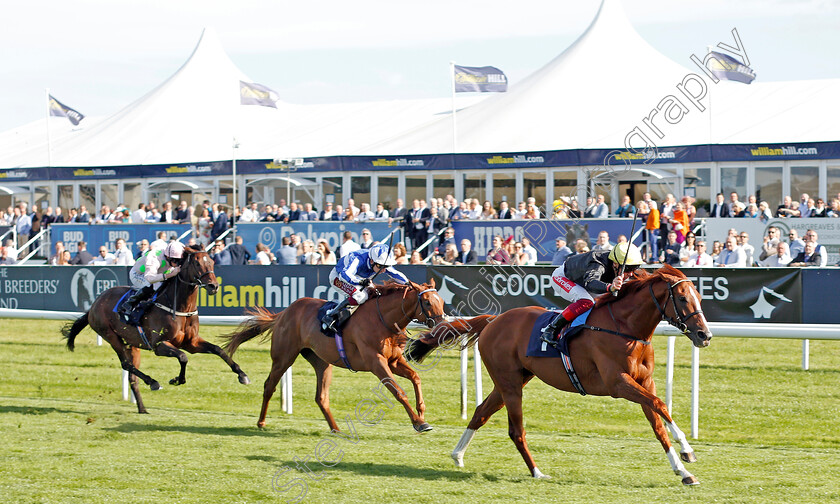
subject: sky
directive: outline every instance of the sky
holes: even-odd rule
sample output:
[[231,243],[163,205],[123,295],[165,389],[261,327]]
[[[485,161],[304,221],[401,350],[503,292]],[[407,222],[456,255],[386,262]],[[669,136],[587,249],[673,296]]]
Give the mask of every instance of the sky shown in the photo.
[[[449,61],[469,66],[495,65],[505,72],[512,87],[561,53],[585,30],[598,11],[600,0],[522,0],[516,1],[428,0],[424,2],[323,0],[316,2],[239,0],[235,2],[210,0],[34,0],[4,4],[0,30],[0,132],[40,119],[45,115],[45,89],[62,102],[88,116],[108,116],[146,94],[177,71],[189,57],[206,25],[214,28],[230,58],[252,80],[275,89],[284,102],[307,104],[418,98],[444,98],[450,96]],[[651,45],[675,61],[689,67],[689,57],[723,41],[732,44],[731,29],[736,28],[759,81],[840,78],[840,0],[677,0],[620,0],[633,26]]]

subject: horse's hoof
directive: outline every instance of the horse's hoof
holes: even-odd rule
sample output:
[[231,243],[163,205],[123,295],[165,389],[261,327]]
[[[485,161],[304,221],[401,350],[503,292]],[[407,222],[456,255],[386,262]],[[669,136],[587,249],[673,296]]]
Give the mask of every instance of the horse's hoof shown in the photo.
[[177,378],[179,377],[172,378],[169,382],[170,385],[176,386],[186,383],[184,382],[186,381],[182,382]]
[[692,475],[688,475],[690,476],[687,476],[682,479],[682,483],[687,486],[691,486],[698,485],[700,484],[698,479]]
[[452,458],[457,468],[458,467],[463,468],[464,466],[463,458],[463,454],[455,452],[451,452],[451,458]]
[[416,431],[420,433],[427,432],[433,430],[433,427],[429,424],[425,422],[421,424],[413,426]]
[[250,383],[250,381],[247,375],[243,374],[239,376],[239,382],[244,385],[249,385]]
[[157,381],[153,381],[150,385],[150,389],[153,391],[156,391],[161,389],[163,387]]
[[138,414],[148,414],[148,411],[145,409],[141,409],[143,410],[138,410]]
[[541,471],[537,468],[535,466],[532,472],[532,477],[535,479],[549,479],[552,478],[548,475],[541,473]]
[[265,428],[266,422],[264,421],[258,421],[257,423],[257,427],[261,429]]
[[693,463],[697,461],[697,460],[696,456],[694,452],[683,452],[685,453],[680,453],[680,456],[681,460],[687,463]]

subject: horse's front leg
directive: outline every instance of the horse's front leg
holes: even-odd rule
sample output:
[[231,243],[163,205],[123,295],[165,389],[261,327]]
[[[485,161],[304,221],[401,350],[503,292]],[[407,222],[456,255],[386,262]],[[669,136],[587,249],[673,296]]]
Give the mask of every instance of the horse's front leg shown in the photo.
[[180,374],[168,382],[172,385],[180,385],[186,383],[185,373],[188,360],[187,355],[167,341],[162,341],[155,348],[155,354],[161,356],[177,358],[180,364]]
[[218,346],[204,340],[196,335],[188,340],[181,348],[191,353],[203,353],[214,354],[218,356],[230,367],[232,371],[238,375],[238,379],[240,383],[246,385],[250,384],[249,378],[224,350]]
[[[664,402],[655,395],[652,377],[645,380],[646,388],[635,381],[626,373],[621,373],[615,382],[610,385],[610,392],[612,397],[623,398],[641,405],[644,413],[651,425],[656,436],[665,451],[672,469],[682,479],[682,483],[686,485],[694,485],[699,484],[697,478],[687,471],[671,443],[664,425],[663,420],[671,427],[679,432],[682,436],[681,445],[684,450],[688,448],[687,457],[689,453],[693,456],[690,448],[685,440],[685,436],[676,426]],[[680,439],[679,435],[674,436]]]
[[409,379],[413,384],[416,400],[416,409],[418,414],[421,419],[424,419],[425,409],[425,405],[422,393],[420,376],[407,362],[401,354],[398,359],[390,362],[391,368],[396,375]]
[[372,373],[378,377],[382,385],[389,389],[398,402],[403,405],[410,418],[414,429],[418,432],[425,432],[433,428],[414,412],[404,391],[399,387],[390,371],[388,363],[385,357],[374,350],[370,349],[371,355],[366,359],[368,366]]

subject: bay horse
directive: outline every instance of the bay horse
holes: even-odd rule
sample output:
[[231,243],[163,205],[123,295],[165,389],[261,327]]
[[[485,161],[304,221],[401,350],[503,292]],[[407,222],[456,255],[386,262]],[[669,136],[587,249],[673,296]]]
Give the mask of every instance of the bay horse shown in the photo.
[[214,272],[214,262],[205,252],[187,247],[184,252],[184,262],[179,272],[175,277],[165,280],[157,292],[156,302],[146,312],[140,320],[143,335],[135,326],[125,323],[114,309],[116,305],[129,291],[129,287],[121,286],[108,289],[97,298],[86,313],[63,327],[62,334],[67,340],[67,349],[74,351],[76,336],[88,325],[114,348],[123,369],[129,372],[131,387],[137,401],[138,413],[147,413],[136,382],[138,377],[154,391],[161,388],[160,383],[139,370],[141,349],[153,350],[156,355],[177,358],[180,364],[180,374],[168,382],[172,385],[181,385],[187,382],[185,375],[188,358],[182,350],[192,353],[213,353],[223,359],[238,376],[241,384],[250,384],[248,377],[232,359],[218,346],[205,341],[198,335],[199,323],[197,307],[198,289],[203,286],[211,296],[217,291],[218,285]]
[[[404,407],[415,430],[422,433],[432,428],[424,419],[425,406],[418,373],[409,366],[402,354],[407,338],[404,331],[410,321],[416,319],[430,327],[443,318],[444,302],[438,294],[433,280],[428,284],[418,284],[410,281],[405,285],[392,283],[367,287],[371,298],[358,308],[343,328],[342,335],[346,352],[346,361],[340,356],[336,339],[323,335],[317,313],[326,301],[313,298],[300,298],[281,312],[274,314],[259,306],[249,311],[250,318],[241,324],[235,332],[221,337],[229,342],[224,346],[231,356],[241,344],[271,330],[264,339],[271,338],[272,367],[264,385],[263,402],[257,426],[261,428],[265,426],[269,402],[282,376],[300,354],[314,367],[317,377],[315,400],[332,431],[340,431],[329,408],[329,393],[333,366],[349,368],[353,371],[368,371],[374,374]],[[392,373],[410,380],[414,386],[417,412],[413,411],[405,393],[396,383]]]
[[[693,284],[679,270],[667,265],[650,274],[637,270],[635,278],[628,280],[616,296],[605,294],[598,298],[583,330],[569,342],[569,356],[583,393],[625,399],[640,404],[674,471],[686,485],[698,484],[697,480],[680,461],[693,462],[697,460],[684,434],[676,425],[663,401],[657,397],[653,378],[654,356],[651,340],[657,324],[663,319],[679,329],[699,348],[708,347],[712,335],[700,306],[700,296]],[[514,308],[495,317],[486,315],[439,325],[410,344],[406,353],[409,359],[419,361],[440,345],[450,344],[467,334],[461,348],[466,348],[477,340],[482,359],[494,384],[494,389],[476,409],[468,426],[451,455],[457,466],[463,467],[463,457],[475,431],[485,424],[494,413],[506,405],[508,414],[509,434],[534,478],[547,478],[537,467],[528,447],[523,426],[522,388],[535,376],[549,385],[566,392],[577,391],[559,358],[530,357],[526,355],[531,329],[546,310],[538,307]],[[679,458],[670,442],[665,425],[681,445]]]

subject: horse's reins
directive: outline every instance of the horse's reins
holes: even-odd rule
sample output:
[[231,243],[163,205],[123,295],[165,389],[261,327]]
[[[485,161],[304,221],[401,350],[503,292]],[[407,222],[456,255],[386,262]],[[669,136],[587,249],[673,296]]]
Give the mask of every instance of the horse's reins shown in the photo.
[[[418,305],[420,306],[421,312],[427,320],[433,320],[444,317],[442,315],[433,317],[428,313],[426,309],[422,304],[421,299],[422,295],[428,292],[437,292],[436,288],[429,288],[418,292],[417,297],[417,302],[414,307],[411,314],[407,313],[404,308],[404,304],[401,304],[401,310],[403,314],[409,321],[414,320]],[[404,329],[401,331],[395,322],[393,326],[399,330],[396,330],[388,326],[382,314],[379,302],[381,295],[374,285],[374,290],[377,294],[376,301],[378,317],[383,326],[387,328],[391,332],[396,335],[401,335],[406,336]],[[409,289],[404,289],[403,294],[403,298],[404,300]]]
[[212,273],[211,271],[206,271],[200,275],[195,276],[192,280],[182,280],[180,272],[175,278],[175,294],[172,301],[173,305],[171,308],[161,303],[154,303],[155,306],[175,316],[188,317],[193,316],[198,314],[198,309],[187,312],[182,312],[177,310],[177,303],[178,297],[177,295],[179,282],[191,286],[200,288],[210,284],[204,282],[203,279],[208,275]]

